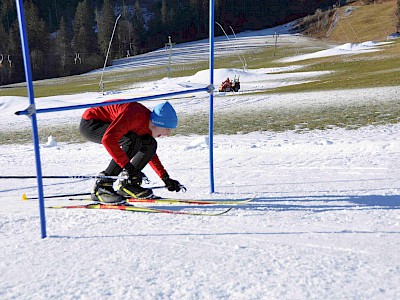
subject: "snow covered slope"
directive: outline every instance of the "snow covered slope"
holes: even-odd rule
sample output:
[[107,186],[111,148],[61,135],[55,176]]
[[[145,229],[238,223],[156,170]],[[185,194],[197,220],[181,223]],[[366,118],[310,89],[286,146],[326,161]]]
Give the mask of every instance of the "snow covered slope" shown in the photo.
[[[74,210],[46,210],[49,238],[40,241],[38,205],[36,200],[21,201],[22,192],[35,197],[35,180],[0,180],[0,238],[2,246],[0,253],[0,295],[2,299],[397,299],[400,295],[400,213],[400,169],[400,125],[363,128],[356,131],[337,130],[311,132],[306,134],[282,133],[257,133],[233,136],[216,136],[215,144],[216,194],[208,195],[208,149],[203,137],[193,136],[186,137],[178,136],[159,140],[159,155],[173,178],[180,180],[188,189],[186,194],[175,194],[180,198],[241,199],[257,194],[253,203],[237,207],[226,215],[218,217],[199,217],[106,211]],[[60,144],[42,148],[44,174],[94,174],[107,164],[109,157],[100,145],[88,144]],[[34,174],[31,145],[0,146],[0,174]],[[93,180],[47,180],[45,186],[46,195],[90,191]],[[194,210],[219,211],[221,206],[191,207],[186,205],[162,206],[177,210]],[[71,204],[67,199],[46,200],[46,205]],[[160,182],[153,171],[146,168],[145,172],[157,186]],[[156,190],[162,196],[176,196],[166,191]]]

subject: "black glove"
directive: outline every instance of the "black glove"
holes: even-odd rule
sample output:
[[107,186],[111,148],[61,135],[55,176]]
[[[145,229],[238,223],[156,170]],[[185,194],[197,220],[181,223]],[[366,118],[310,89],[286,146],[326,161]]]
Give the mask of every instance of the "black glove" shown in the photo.
[[126,164],[123,171],[123,175],[129,177],[127,178],[131,180],[133,179],[140,183],[141,184],[143,182],[148,184],[150,181],[146,175],[142,172],[141,171],[137,171],[133,165],[130,162]]
[[167,174],[163,175],[162,179],[169,191],[174,191],[178,192],[182,189],[184,189],[184,186],[183,186],[176,180],[169,178],[169,176],[170,175]]

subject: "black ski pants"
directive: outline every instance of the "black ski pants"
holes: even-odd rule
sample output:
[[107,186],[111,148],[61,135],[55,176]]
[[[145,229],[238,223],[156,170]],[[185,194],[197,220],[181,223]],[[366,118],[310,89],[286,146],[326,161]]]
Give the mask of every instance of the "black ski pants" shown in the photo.
[[[157,146],[157,141],[149,134],[139,136],[133,132],[129,132],[123,136],[119,142],[120,146],[130,159],[132,164],[137,171],[141,171],[153,157],[156,152]],[[82,136],[89,141],[101,144],[103,136],[110,124],[99,120],[86,120],[82,118],[81,120],[79,129]],[[105,171],[106,175],[113,176],[118,176],[123,169],[112,159]]]

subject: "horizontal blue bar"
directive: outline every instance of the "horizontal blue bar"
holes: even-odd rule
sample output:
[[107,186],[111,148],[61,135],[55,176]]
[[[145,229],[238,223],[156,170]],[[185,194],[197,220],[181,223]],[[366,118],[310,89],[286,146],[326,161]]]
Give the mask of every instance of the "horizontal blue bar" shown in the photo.
[[[105,106],[118,104],[122,104],[132,102],[151,100],[162,98],[167,98],[173,96],[185,94],[201,92],[210,90],[208,86],[203,88],[200,88],[189,90],[174,92],[149,96],[136,98],[118,100],[110,102],[104,102],[87,104],[59,107],[40,109],[35,110],[36,114],[40,113],[44,113],[62,111],[81,109],[85,108]],[[15,112],[16,115],[28,115],[32,113],[32,111],[28,109],[24,110]]]

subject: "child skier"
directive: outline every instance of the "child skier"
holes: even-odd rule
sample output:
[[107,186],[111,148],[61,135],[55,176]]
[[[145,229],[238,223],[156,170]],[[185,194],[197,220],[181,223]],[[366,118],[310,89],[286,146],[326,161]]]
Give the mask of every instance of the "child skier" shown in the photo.
[[90,141],[103,144],[112,159],[105,171],[101,172],[98,176],[118,176],[121,172],[128,177],[120,182],[116,193],[113,187],[114,179],[108,178],[101,178],[97,180],[91,195],[92,200],[97,201],[111,203],[123,202],[125,197],[142,198],[149,198],[153,197],[152,189],[141,187],[143,174],[141,170],[149,163],[165,184],[169,191],[179,192],[183,186],[176,180],[171,179],[156,154],[157,146],[156,138],[170,135],[172,129],[177,128],[178,120],[175,110],[168,101],[157,105],[152,112],[140,103],[134,102],[123,104],[116,104],[86,109],[80,123],[80,134]]

